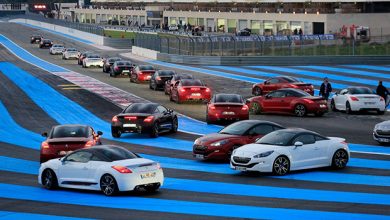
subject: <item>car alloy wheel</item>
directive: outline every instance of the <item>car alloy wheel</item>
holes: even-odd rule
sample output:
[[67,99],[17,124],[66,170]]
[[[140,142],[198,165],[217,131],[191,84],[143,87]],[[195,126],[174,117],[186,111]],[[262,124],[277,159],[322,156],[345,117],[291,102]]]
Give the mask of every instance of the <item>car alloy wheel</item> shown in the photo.
[[156,121],[153,125],[150,135],[152,137],[157,138],[159,134],[159,126],[157,122]]
[[111,196],[116,194],[118,190],[116,182],[113,176],[109,175],[110,174],[106,174],[101,178],[100,183],[100,187],[102,192],[107,196]]
[[255,102],[253,102],[252,104],[251,102],[250,112],[253,114],[260,114],[261,112],[261,107],[259,103]]
[[53,171],[49,169],[47,169],[43,172],[42,177],[42,185],[47,189],[54,189],[56,188],[58,184],[57,179]]
[[289,172],[290,166],[289,160],[284,156],[280,156],[276,158],[273,164],[273,173],[280,176],[287,174]]
[[334,99],[332,99],[331,102],[330,106],[332,111],[336,112],[338,110],[336,108]]
[[259,96],[262,95],[262,91],[261,88],[257,87],[255,87],[254,90],[254,94],[255,96]]
[[296,105],[296,106],[294,110],[295,115],[299,117],[305,116],[306,114],[306,107],[304,105],[300,104]]
[[346,104],[346,113],[348,114],[352,114],[353,113],[351,109],[350,103],[348,101]]
[[178,129],[178,121],[176,117],[175,117],[172,122],[172,127],[171,131],[172,133],[176,133]]
[[332,166],[337,169],[341,169],[346,167],[347,164],[349,159],[348,156],[347,152],[345,150],[341,150],[341,149],[336,151],[333,157]]
[[115,129],[111,131],[113,137],[116,138],[120,138],[121,136],[121,131],[116,129]]

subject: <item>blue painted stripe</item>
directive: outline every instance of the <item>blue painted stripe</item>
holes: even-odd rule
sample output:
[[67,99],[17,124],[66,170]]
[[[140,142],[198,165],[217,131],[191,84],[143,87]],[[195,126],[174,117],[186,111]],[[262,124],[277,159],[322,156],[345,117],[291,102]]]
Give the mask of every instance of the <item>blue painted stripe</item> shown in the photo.
[[344,66],[357,68],[366,69],[372,70],[385,71],[390,72],[390,68],[386,66],[382,66],[366,65],[342,65]]
[[185,71],[192,71],[201,73],[209,75],[218,76],[231,79],[247,82],[252,83],[258,83],[264,81],[264,79],[255,78],[249,77],[223,72],[195,67],[181,65],[163,62],[161,61],[155,61],[150,60],[149,63],[167,67],[181,69]]
[[[217,182],[170,178],[165,177],[163,189],[168,189],[186,191],[232,195],[256,197],[264,197],[286,199],[293,199],[308,200],[332,202],[356,203],[367,204],[390,205],[390,195],[380,194],[361,193],[332,191],[328,190],[316,190],[280,187],[262,186],[244,184],[240,184]],[[36,175],[38,175],[39,163],[25,160],[0,156],[0,170]],[[8,165],[4,163],[10,163],[13,165]]]
[[[364,84],[372,86],[376,86],[378,82],[374,80],[365,79],[361,78],[351,77],[338,75],[319,72],[304,70],[297,69],[284,67],[268,66],[250,66],[248,67],[255,68],[264,69],[283,72],[287,73],[291,73],[299,75],[303,75],[308,76],[322,78],[327,77],[331,80],[335,80],[347,82],[357,83]],[[332,82],[332,85],[336,85],[336,84]]]
[[[270,77],[274,77],[282,75],[282,74],[271,73],[267,72],[254,70],[242,68],[226,66],[207,66],[210,68],[225,70],[230,71],[234,71],[240,73],[240,72],[248,74],[260,76],[269,78]],[[320,86],[322,83],[322,79],[320,80],[316,80],[305,78],[299,77],[299,79],[307,83],[310,83],[316,86]],[[332,83],[332,86],[335,88],[339,89],[347,87],[347,85],[338,83]],[[294,73],[292,72],[285,72],[288,73]],[[312,76],[315,77],[317,76]]]
[[390,75],[388,74],[379,73],[375,72],[364,71],[352,69],[338,67],[322,66],[318,66],[311,65],[307,66],[299,66],[297,67],[308,68],[318,70],[322,70],[335,72],[340,73],[347,73],[360,76],[376,77],[386,79],[390,79]]
[[67,38],[81,42],[87,44],[95,44],[92,42],[81,38],[75,37],[75,36],[63,33],[49,29],[34,25],[24,23],[20,22],[14,22],[16,23],[30,27],[37,29],[40,29],[49,32],[53,34],[59,35]]
[[180,131],[192,133],[201,135],[206,134],[212,133],[216,133],[222,129],[224,127],[222,126],[215,125],[204,123],[206,122],[196,120],[188,117],[186,116],[179,116],[179,129]]
[[0,211],[0,219],[4,219],[21,220],[31,219],[48,220],[70,220],[87,219],[85,218],[67,217],[63,216],[59,216],[40,214],[30,213],[20,212]]
[[386,160],[375,160],[356,158],[351,158],[348,164],[348,166],[353,167],[357,167],[375,169],[379,169],[390,170],[390,161]]
[[37,57],[33,55],[4,36],[0,34],[0,44],[9,49],[10,52],[14,54],[18,57],[27,62],[31,63],[31,64],[39,67],[51,72],[68,72],[68,70],[57,65],[48,62]]
[[315,219],[381,219],[390,219],[390,216],[366,214],[362,214],[339,212],[333,212],[306,210],[302,210],[279,208],[271,208],[222,204],[199,202],[194,202],[174,200],[135,197],[108,197],[98,194],[82,194],[81,197],[79,192],[59,190],[55,191],[48,191],[42,188],[7,184],[0,184],[0,197],[54,203],[79,205],[84,206],[101,207],[133,210],[152,211],[174,213],[212,216],[244,218],[267,219],[285,219],[287,215],[289,219],[303,219],[309,217]]

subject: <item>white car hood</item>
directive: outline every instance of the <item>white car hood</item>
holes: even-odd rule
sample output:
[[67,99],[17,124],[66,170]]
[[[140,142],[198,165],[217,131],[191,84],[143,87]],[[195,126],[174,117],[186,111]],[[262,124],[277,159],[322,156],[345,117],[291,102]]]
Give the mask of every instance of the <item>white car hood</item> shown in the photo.
[[254,144],[247,144],[249,145],[245,145],[235,150],[233,156],[247,157],[251,157],[255,155],[269,151],[276,150],[285,146],[270,145]]

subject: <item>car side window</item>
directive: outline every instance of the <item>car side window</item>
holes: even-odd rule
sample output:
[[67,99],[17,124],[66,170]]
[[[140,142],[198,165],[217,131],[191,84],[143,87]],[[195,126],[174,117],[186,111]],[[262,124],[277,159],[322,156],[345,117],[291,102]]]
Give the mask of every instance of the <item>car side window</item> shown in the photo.
[[316,141],[317,141],[328,140],[323,137],[316,135],[314,135]]
[[91,161],[105,161],[103,160],[97,156],[93,154],[90,160]]
[[275,84],[279,83],[279,79],[275,79],[277,78],[273,79],[270,79],[268,82],[268,84]]
[[92,155],[92,153],[84,151],[81,151],[73,153],[66,157],[66,161],[77,162],[83,163],[87,163],[91,159]]
[[344,89],[342,90],[341,90],[340,94],[343,95],[347,94],[348,93],[348,89]]
[[264,125],[258,125],[249,130],[248,134],[251,135],[264,135],[269,133],[273,131],[274,131],[274,130],[273,126],[269,125],[266,125],[262,124]]
[[159,111],[159,112],[163,113],[167,111],[167,109],[166,108],[162,106],[158,106],[157,108]]
[[296,137],[293,143],[297,142],[301,142],[305,145],[307,144],[311,144],[315,143],[316,140],[315,139],[313,135],[311,134],[301,134],[303,135],[298,135],[300,136]]
[[276,91],[271,93],[270,92],[269,96],[274,98],[278,98],[283,97],[285,96],[285,92],[281,91]]

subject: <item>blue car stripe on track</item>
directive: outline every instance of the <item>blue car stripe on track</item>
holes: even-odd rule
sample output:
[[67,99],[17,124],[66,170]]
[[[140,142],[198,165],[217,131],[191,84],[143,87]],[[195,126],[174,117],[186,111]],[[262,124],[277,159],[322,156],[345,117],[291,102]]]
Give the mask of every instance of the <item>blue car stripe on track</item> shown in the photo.
[[[282,187],[262,186],[242,184],[229,183],[205,181],[171,178],[164,178],[164,184],[163,188],[167,189],[187,191],[207,193],[234,195],[242,196],[261,197],[308,200],[332,202],[357,203],[370,204],[390,205],[390,195],[382,194],[359,193],[355,192],[345,192],[325,190],[317,190],[293,188]],[[0,156],[0,170],[36,175],[38,175],[39,163],[15,158]]]
[[341,65],[343,66],[356,68],[365,69],[373,70],[384,71],[390,72],[390,68],[385,66],[381,66],[367,65]]
[[23,212],[18,212],[4,211],[0,211],[0,220],[3,219],[22,220],[30,219],[49,220],[70,220],[87,219],[85,218],[70,217],[62,216],[58,216],[42,214],[29,213]]
[[320,66],[308,65],[310,66],[299,66],[297,67],[313,69],[318,70],[322,70],[335,72],[342,73],[347,73],[360,76],[376,77],[386,79],[390,79],[390,75],[388,74],[378,73],[352,69],[338,67]]
[[203,215],[210,216],[249,218],[285,219],[287,215],[289,219],[303,219],[309,216],[314,219],[374,219],[378,220],[383,219],[390,219],[390,216],[367,214],[362,214],[339,212],[334,212],[307,210],[303,210],[280,208],[271,208],[223,204],[200,202],[194,202],[174,200],[134,197],[109,197],[98,194],[84,194],[80,197],[80,193],[76,192],[62,190],[50,191],[50,197],[47,190],[42,188],[36,187],[6,184],[0,183],[0,197],[24,200],[28,200],[52,203],[69,204],[85,206],[113,208],[120,209],[150,211],[165,212],[183,214]]

